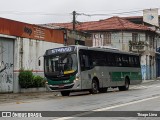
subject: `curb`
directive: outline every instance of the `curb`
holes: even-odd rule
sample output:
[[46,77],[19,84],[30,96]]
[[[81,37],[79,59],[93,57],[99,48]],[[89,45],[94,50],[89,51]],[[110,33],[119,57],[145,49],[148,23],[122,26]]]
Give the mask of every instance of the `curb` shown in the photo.
[[160,81],[158,80],[154,79],[156,80],[142,80],[142,83],[146,83],[156,81]]

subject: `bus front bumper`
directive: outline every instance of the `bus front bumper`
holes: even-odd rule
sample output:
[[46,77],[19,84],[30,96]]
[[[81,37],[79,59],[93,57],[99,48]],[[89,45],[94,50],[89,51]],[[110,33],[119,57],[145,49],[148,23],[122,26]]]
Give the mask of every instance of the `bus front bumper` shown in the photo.
[[67,90],[68,88],[68,90],[72,88],[74,85],[74,83],[71,83],[71,84],[57,85],[50,85],[46,84],[46,88],[50,91],[56,91]]

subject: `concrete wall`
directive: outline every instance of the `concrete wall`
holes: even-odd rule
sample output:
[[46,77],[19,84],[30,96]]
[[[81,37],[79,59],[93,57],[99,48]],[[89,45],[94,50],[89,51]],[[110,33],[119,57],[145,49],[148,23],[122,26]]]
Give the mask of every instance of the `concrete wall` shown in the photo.
[[[132,41],[132,33],[134,32],[127,32],[121,31],[123,32],[116,32],[112,33],[111,39],[113,40],[111,40],[112,42],[111,41],[112,46],[124,51],[129,51],[129,41]],[[145,41],[145,33],[143,33],[139,32],[138,35],[139,35],[138,38],[139,36],[139,41]]]
[[14,55],[13,53],[14,47],[13,43],[14,45],[14,39],[10,38],[0,37],[0,93],[11,92],[13,92],[13,65],[14,67],[13,60]]
[[[14,87],[13,92],[17,93],[18,92],[20,91],[18,82],[18,78],[19,70],[22,68],[26,70],[33,70],[33,73],[36,74],[43,76],[44,75],[43,66],[43,56],[46,50],[49,49],[57,47],[59,47],[63,46],[63,44],[53,43],[44,41],[36,40],[31,39],[23,38],[18,37],[15,41],[14,48],[15,48],[14,51]],[[38,62],[40,60],[41,65],[39,67]]]
[[[76,45],[76,44],[88,46],[92,46],[92,37],[89,35],[88,34],[76,31],[69,30],[68,29],[67,34],[66,43],[67,41],[66,45]],[[78,42],[78,43],[75,42],[79,41]],[[83,43],[85,44],[82,44]]]
[[[132,33],[134,32],[129,32],[122,31],[118,32],[109,32],[111,35],[111,44],[107,44],[115,48],[117,48],[124,51],[129,51],[129,41],[133,40],[132,39]],[[93,44],[91,45],[96,46],[102,46],[105,44],[103,43],[105,39],[104,34],[108,33],[106,32],[98,32],[96,33],[91,34],[93,35]],[[145,41],[145,33],[143,33],[139,32],[138,35],[139,41]]]

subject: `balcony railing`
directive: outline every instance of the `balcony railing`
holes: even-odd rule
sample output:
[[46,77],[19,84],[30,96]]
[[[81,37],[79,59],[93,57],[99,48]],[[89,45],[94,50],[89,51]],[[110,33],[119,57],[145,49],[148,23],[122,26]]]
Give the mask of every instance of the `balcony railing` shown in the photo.
[[145,51],[145,46],[143,45],[136,45],[132,46],[132,51]]
[[141,52],[145,51],[145,49],[146,43],[144,41],[140,41],[134,42],[136,41],[129,41],[130,50],[133,51],[137,51],[135,52],[141,51]]

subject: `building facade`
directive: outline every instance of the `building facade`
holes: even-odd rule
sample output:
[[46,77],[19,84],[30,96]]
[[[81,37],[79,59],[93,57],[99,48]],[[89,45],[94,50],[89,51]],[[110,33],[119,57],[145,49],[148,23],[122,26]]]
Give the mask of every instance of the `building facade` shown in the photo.
[[154,42],[156,49],[154,52],[155,52],[155,56],[156,68],[156,77],[160,77],[160,38],[159,40],[160,30],[159,25],[160,25],[159,21],[160,21],[160,16],[158,16],[158,18],[157,17],[157,15],[154,17],[157,18],[158,20],[157,20],[156,24],[158,24],[156,26],[151,23],[150,22],[152,21],[148,21],[149,23],[144,22],[143,20],[143,16],[139,16],[127,17],[123,17],[126,19],[134,23],[139,24],[143,24],[147,26],[156,32],[157,35],[154,37],[155,42]]
[[14,92],[16,93],[20,91],[18,77],[20,69],[31,70],[35,74],[37,74],[43,76],[43,56],[45,52],[46,49],[50,49],[56,47],[64,46],[64,35],[62,31],[58,30],[54,30],[47,28],[42,27],[35,25],[24,23],[6,19],[0,18],[0,93],[10,92]]
[[[93,46],[106,46],[119,49],[120,50],[134,52],[139,53],[141,56],[141,64],[142,78],[143,80],[152,79],[156,78],[156,58],[156,43],[157,39],[160,39],[155,35],[157,34],[143,32],[141,31],[127,31],[123,30],[125,31],[115,32],[97,32],[99,33],[94,32],[93,35]],[[150,37],[148,36],[149,34],[150,36]]]
[[[145,25],[140,24],[136,24],[127,20],[123,18],[117,17],[112,17],[104,20],[87,22],[81,23],[77,25],[76,24],[76,29],[79,30],[83,31],[88,32],[93,35],[92,36],[92,46],[106,46],[110,47],[117,48],[120,50],[126,51],[130,51],[138,53],[141,55],[141,67],[143,80],[152,79],[156,78],[157,77],[156,72],[157,72],[156,59],[156,51],[158,44],[159,39],[159,35],[156,31]],[[64,24],[59,24],[59,26],[64,27],[71,28],[72,23],[68,23]]]
[[64,22],[64,24],[62,23],[55,23],[53,24],[43,24],[39,26],[41,26],[55,30],[59,30],[63,31],[64,35],[64,44],[67,45],[79,45],[92,46],[92,35],[90,33],[81,31],[82,30],[73,30],[72,28],[72,24],[69,24],[68,28],[67,25],[66,27]]

